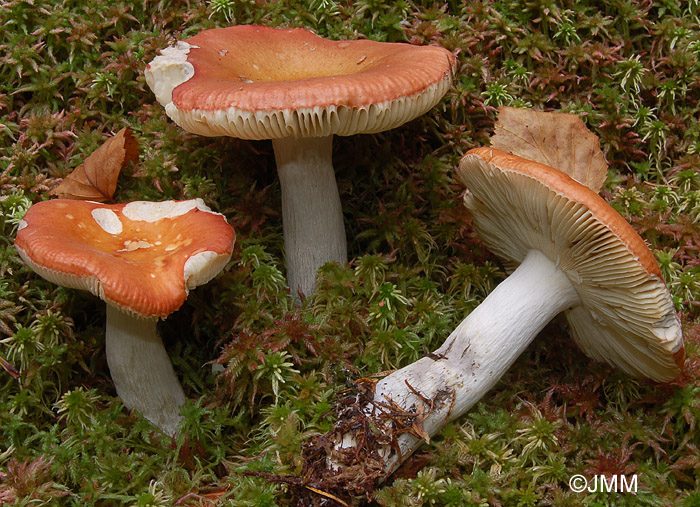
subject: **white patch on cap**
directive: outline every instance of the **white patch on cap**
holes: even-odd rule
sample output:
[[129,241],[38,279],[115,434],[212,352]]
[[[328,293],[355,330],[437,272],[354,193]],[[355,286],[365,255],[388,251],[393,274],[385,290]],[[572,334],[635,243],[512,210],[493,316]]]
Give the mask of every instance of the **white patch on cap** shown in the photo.
[[136,201],[126,204],[122,211],[124,215],[131,220],[137,221],[155,222],[167,218],[172,218],[183,215],[193,209],[198,209],[205,212],[213,213],[209,207],[204,203],[202,199],[198,198],[185,201],[166,201],[162,202],[140,201]]
[[123,228],[121,221],[115,212],[106,208],[97,208],[92,210],[91,214],[93,218],[104,231],[110,234],[119,234],[122,232]]
[[23,229],[28,226],[28,224],[25,220],[21,219],[20,220],[18,224],[18,228],[17,230],[19,231]]
[[162,50],[160,55],[150,62],[144,72],[147,83],[156,96],[157,101],[164,106],[172,102],[172,93],[173,89],[193,77],[195,72],[194,67],[186,59],[191,48],[198,48],[198,46],[194,46],[182,41],[178,41],[175,45]]
[[231,254],[221,254],[211,251],[205,251],[196,254],[186,260],[184,267],[184,278],[187,289],[189,290],[206,283],[216,276],[225,266],[230,258]]
[[126,240],[124,243],[124,248],[117,251],[120,252],[131,252],[143,248],[149,248],[153,245],[146,241],[142,240]]

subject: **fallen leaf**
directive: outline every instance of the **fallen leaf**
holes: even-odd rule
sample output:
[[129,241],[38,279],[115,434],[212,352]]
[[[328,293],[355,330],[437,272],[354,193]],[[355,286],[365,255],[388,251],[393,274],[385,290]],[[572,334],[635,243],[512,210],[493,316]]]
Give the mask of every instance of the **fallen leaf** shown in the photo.
[[112,137],[108,139],[96,150],[92,153],[54,189],[49,193],[60,198],[103,202],[111,199],[116,189],[119,173],[127,163],[138,159],[138,146],[131,130],[126,126]]
[[564,113],[539,112],[526,109],[502,106],[498,110],[499,112],[494,134],[491,138],[491,145],[495,148],[553,167],[566,173],[574,179],[599,193],[607,176],[607,164],[601,150],[598,137],[589,130],[578,116]]

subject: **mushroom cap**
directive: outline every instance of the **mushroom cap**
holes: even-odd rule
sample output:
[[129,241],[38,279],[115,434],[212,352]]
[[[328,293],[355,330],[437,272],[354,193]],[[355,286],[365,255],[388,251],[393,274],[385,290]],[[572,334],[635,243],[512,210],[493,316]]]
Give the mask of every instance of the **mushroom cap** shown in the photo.
[[532,249],[541,251],[566,274],[578,293],[581,303],[565,311],[574,339],[587,355],[614,365],[635,376],[651,378],[658,381],[669,381],[678,375],[684,359],[684,349],[681,327],[670,296],[653,255],[642,239],[626,221],[595,192],[556,169],[495,149],[482,147],[471,150],[462,158],[457,172],[468,190],[463,201],[472,214],[475,229],[485,243],[503,262],[508,271],[514,270]]
[[232,255],[235,233],[223,215],[211,211],[201,200],[155,202],[137,201],[125,204],[107,205],[89,201],[56,199],[32,205],[21,222],[15,242],[15,246],[23,260],[36,272],[51,282],[67,287],[87,290],[112,305],[131,315],[147,318],[164,318],[182,305],[190,289],[207,282],[222,270]]
[[171,119],[187,131],[206,136],[228,136],[246,139],[271,139],[287,137],[311,137],[379,132],[393,128],[423,114],[436,105],[450,86],[455,59],[453,54],[441,47],[379,42],[367,40],[335,41],[324,39],[304,29],[279,29],[260,26],[243,25],[208,30],[166,49],[148,65],[145,74],[147,82]]

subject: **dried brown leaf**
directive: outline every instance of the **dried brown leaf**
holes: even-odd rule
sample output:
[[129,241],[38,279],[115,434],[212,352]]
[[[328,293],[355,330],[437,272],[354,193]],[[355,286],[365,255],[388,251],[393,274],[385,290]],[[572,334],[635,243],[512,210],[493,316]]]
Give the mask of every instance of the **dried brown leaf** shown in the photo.
[[105,202],[111,199],[116,189],[119,173],[127,163],[138,159],[138,146],[131,130],[126,126],[112,137],[108,139],[56,187],[49,193],[60,198]]
[[601,150],[598,137],[589,130],[578,116],[564,113],[541,112],[518,108],[504,106],[499,108],[498,120],[495,126],[495,132],[491,139],[491,145],[495,148],[559,169],[596,192],[600,190],[607,176],[607,164]]

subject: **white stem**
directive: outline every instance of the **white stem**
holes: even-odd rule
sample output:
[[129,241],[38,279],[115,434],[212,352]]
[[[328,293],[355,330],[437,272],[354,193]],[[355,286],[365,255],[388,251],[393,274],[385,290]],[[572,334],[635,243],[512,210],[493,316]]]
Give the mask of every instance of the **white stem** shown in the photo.
[[111,305],[107,305],[106,336],[106,353],[111,376],[120,399],[127,408],[138,410],[143,416],[170,436],[174,435],[180,422],[179,407],[185,403],[185,395],[175,373],[169,357],[157,332],[155,319],[140,319],[127,315]]
[[347,263],[347,249],[342,210],[332,162],[332,136],[296,139],[292,137],[272,140],[282,192],[282,211],[288,283],[293,296],[299,290],[308,297],[313,291],[318,268],[328,262]]
[[[532,250],[517,269],[490,294],[451,334],[442,346],[433,353],[387,376],[376,385],[374,402],[385,404],[390,400],[403,410],[418,414],[422,420],[423,436],[433,436],[448,422],[464,414],[496,384],[501,377],[547,323],[560,312],[576,304],[580,299],[566,275],[552,262],[540,252]],[[424,441],[405,431],[396,437],[400,452],[388,448],[381,451],[386,459],[387,475],[399,465]],[[377,420],[385,410],[377,407],[367,410]],[[349,447],[351,443],[345,437],[341,447]]]

